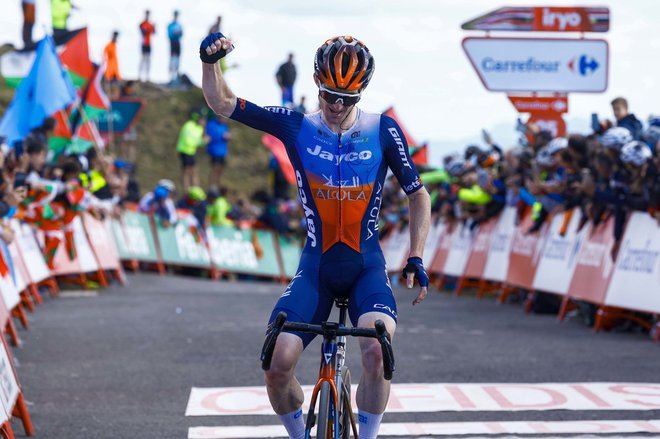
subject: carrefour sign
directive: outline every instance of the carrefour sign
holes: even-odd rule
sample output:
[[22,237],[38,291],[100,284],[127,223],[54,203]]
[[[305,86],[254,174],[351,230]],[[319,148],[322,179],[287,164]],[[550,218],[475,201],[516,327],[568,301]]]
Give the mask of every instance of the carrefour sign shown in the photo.
[[607,89],[608,77],[608,43],[603,40],[569,39],[494,38],[480,38],[470,37],[463,40],[463,48],[487,90],[513,92],[602,92]]

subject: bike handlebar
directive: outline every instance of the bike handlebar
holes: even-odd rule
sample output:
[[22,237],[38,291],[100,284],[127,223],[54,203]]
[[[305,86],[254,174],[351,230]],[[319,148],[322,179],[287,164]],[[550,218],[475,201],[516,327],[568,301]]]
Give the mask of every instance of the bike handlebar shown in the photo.
[[381,320],[375,321],[375,329],[354,327],[350,328],[340,327],[337,323],[325,322],[321,325],[316,325],[294,322],[286,322],[287,316],[285,312],[280,312],[276,317],[265,339],[260,358],[262,363],[262,370],[269,370],[271,363],[276,341],[280,333],[284,330],[313,333],[318,335],[335,337],[340,336],[349,336],[375,338],[380,342],[383,359],[384,375],[385,380],[391,380],[395,367],[394,355],[390,341],[390,336],[384,324]]

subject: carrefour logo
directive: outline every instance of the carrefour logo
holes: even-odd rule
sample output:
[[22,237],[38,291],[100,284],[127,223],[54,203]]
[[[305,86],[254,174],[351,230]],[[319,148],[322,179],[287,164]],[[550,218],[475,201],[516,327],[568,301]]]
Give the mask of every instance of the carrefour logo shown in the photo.
[[587,76],[592,74],[599,68],[599,64],[596,59],[587,55],[581,55],[581,56],[571,59],[568,64],[569,69],[573,72],[582,76]]

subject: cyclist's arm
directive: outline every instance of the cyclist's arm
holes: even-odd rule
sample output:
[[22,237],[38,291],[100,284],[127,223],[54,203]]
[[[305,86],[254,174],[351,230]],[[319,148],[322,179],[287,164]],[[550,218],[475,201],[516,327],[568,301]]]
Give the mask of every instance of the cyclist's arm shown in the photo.
[[202,83],[204,96],[208,105],[215,113],[226,117],[230,117],[236,107],[237,99],[225,80],[221,70],[219,63],[213,64],[209,64],[203,63],[203,74]]
[[422,257],[424,246],[430,226],[431,210],[430,196],[423,186],[416,168],[410,156],[406,139],[397,123],[391,118],[383,115],[381,118],[380,135],[384,156],[389,167],[396,177],[404,191],[408,195],[410,212],[410,238],[411,242],[410,257]]

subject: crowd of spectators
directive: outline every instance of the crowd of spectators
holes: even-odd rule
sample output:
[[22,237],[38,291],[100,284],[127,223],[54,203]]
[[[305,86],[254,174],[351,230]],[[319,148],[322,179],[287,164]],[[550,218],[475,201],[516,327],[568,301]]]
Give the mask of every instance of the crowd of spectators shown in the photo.
[[[497,215],[505,206],[515,206],[521,214],[528,210],[532,212],[533,223],[526,233],[536,233],[552,213],[576,208],[582,213],[582,226],[588,221],[597,224],[613,216],[615,244],[611,256],[616,258],[627,217],[633,211],[647,212],[660,221],[660,158],[658,152],[660,145],[660,117],[650,117],[646,126],[628,111],[628,102],[622,97],[612,100],[613,120],[594,120],[592,132],[585,135],[573,134],[556,138],[532,124],[523,125],[520,145],[504,150],[484,132],[484,146],[469,145],[463,153],[450,154],[444,158],[444,171],[427,174],[430,178],[422,178],[431,191],[434,216],[476,225]],[[382,213],[386,224],[403,223],[406,219],[405,203],[394,195],[384,197]]]

